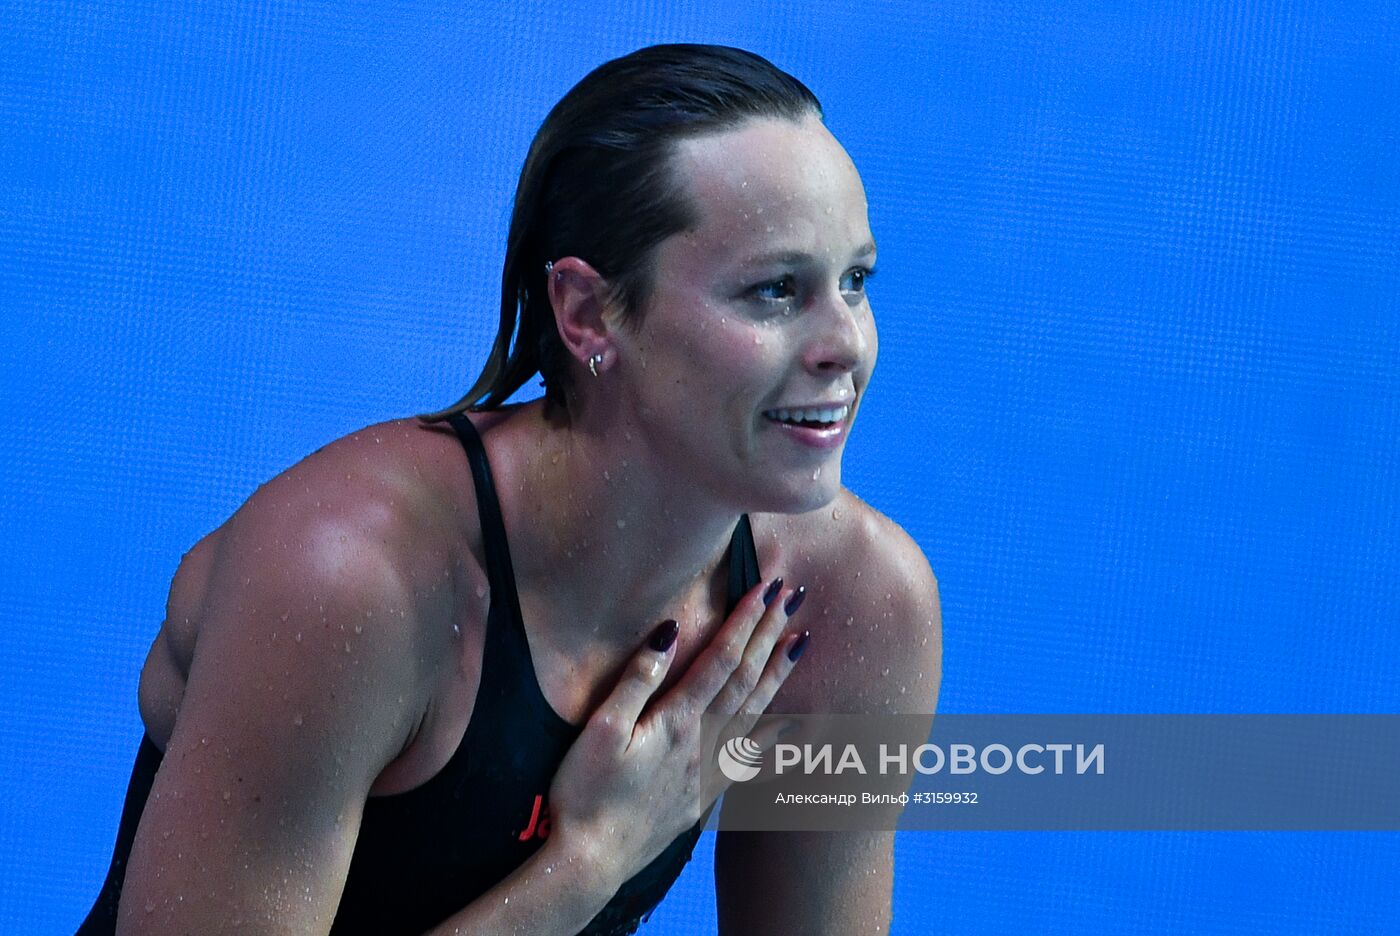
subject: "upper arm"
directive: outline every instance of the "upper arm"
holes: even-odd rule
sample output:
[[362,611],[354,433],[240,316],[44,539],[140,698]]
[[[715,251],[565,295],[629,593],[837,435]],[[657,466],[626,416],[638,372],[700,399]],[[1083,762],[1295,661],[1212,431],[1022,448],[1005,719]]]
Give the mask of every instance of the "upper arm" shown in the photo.
[[720,832],[715,848],[715,880],[720,934],[781,933],[797,936],[839,936],[888,933],[891,919],[894,832],[735,832]]
[[177,718],[133,845],[121,902],[121,932],[324,933],[333,919],[368,790],[381,769],[399,752],[412,725],[422,679],[411,636],[417,609],[413,584],[402,570],[394,521],[373,494],[348,484],[315,510],[291,497],[286,476],[268,484],[224,527],[199,611],[199,634]]
[[[836,595],[821,616],[823,620],[849,621],[860,642],[859,650],[832,653],[820,661],[821,686],[828,691],[818,697],[823,711],[848,714],[884,713],[932,719],[941,683],[941,610],[937,581],[920,547],[897,525],[861,503],[848,530],[830,545],[830,569],[840,571],[846,590],[825,589],[823,594]],[[716,843],[715,876],[721,933],[778,932],[805,934],[888,933],[891,917],[894,833],[889,831],[843,832],[720,831]],[[836,639],[852,631],[816,633],[808,656],[820,654],[824,636],[836,647]],[[913,731],[917,726],[900,723],[899,732]]]
[[873,528],[865,574],[866,585],[851,595],[852,611],[856,619],[881,624],[870,631],[867,656],[877,665],[852,674],[851,684],[863,690],[862,697],[851,711],[934,715],[942,676],[942,618],[938,583],[928,561],[918,544],[895,523],[873,511],[869,522]]

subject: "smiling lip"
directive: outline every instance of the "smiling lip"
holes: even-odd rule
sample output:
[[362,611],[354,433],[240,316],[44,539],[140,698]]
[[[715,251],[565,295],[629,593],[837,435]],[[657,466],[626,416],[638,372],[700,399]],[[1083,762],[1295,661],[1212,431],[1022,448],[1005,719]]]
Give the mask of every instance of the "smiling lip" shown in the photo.
[[[808,448],[827,451],[841,447],[849,428],[852,409],[848,403],[839,402],[796,407],[781,407],[768,410],[763,413],[764,417],[794,441]],[[789,414],[816,411],[842,411],[840,417],[823,428],[781,421],[776,415],[781,412]]]

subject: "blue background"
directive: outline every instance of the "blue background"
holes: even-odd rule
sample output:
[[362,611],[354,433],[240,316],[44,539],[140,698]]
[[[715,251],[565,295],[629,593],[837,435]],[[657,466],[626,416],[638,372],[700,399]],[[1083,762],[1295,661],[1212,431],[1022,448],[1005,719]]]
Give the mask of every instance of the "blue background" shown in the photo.
[[[104,875],[139,726],[136,679],[180,554],[268,478],[316,447],[363,424],[446,405],[472,382],[490,339],[511,192],[530,137],[552,102],[600,61],[656,41],[710,41],[751,47],[809,83],[864,176],[881,257],[872,295],[883,341],[880,366],[845,461],[847,484],[914,534],[941,578],[946,644],[942,709],[960,712],[1400,712],[1400,485],[1396,440],[1400,425],[1400,20],[1392,3],[1022,0],[859,3],[272,3],[0,1],[0,532],[0,932],[71,933]],[[895,933],[1394,933],[1400,837],[1392,834],[900,833]],[[712,932],[709,837],[646,933]]]

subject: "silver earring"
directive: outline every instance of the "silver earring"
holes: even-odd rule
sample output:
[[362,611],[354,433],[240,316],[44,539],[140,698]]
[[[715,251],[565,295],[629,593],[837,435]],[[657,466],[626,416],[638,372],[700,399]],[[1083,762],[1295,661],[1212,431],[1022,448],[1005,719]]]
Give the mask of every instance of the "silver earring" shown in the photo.
[[588,360],[588,367],[593,377],[598,377],[599,375],[597,368],[603,361],[603,356],[600,352],[591,356]]
[[546,261],[545,266],[544,264],[545,272],[547,277],[552,274],[554,265],[552,261]]

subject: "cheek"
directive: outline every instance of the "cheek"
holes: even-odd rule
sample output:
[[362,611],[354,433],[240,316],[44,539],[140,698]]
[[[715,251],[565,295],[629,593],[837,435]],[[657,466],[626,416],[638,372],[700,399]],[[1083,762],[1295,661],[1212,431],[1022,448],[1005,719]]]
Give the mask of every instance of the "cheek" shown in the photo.
[[865,337],[867,348],[866,359],[864,365],[864,370],[868,374],[873,370],[878,354],[879,346],[878,331],[873,316],[868,315],[862,327]]
[[731,332],[717,349],[713,364],[715,372],[732,388],[736,397],[744,396],[751,398],[755,392],[767,394],[782,374],[789,352],[778,329],[748,324]]
[[735,431],[746,433],[753,427],[758,409],[772,399],[783,379],[785,346],[780,337],[771,330],[743,322],[736,328],[732,322],[721,331],[711,330],[712,342],[707,342],[702,353],[697,354],[692,365],[696,383],[702,382],[708,391],[700,395],[714,408],[710,416],[722,418]]

